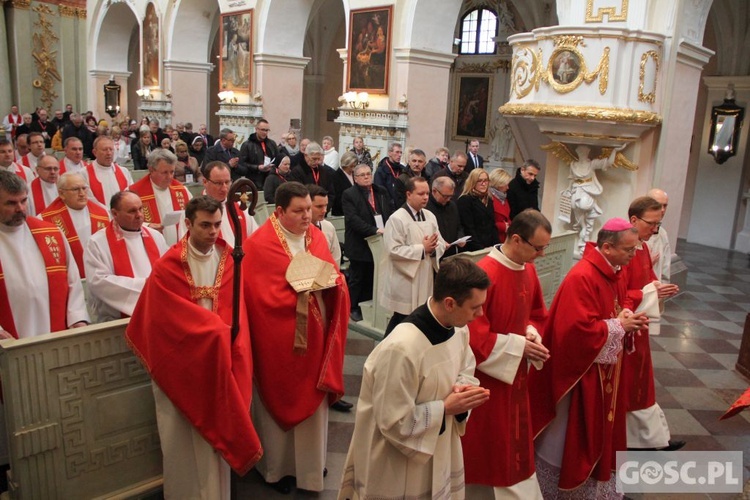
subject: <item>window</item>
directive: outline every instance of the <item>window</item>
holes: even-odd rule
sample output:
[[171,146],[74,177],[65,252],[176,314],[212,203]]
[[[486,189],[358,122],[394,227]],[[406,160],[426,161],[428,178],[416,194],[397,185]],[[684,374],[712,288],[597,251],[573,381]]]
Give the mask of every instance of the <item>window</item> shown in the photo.
[[497,34],[497,16],[492,10],[481,8],[473,10],[466,14],[462,20],[461,27],[461,37],[460,54],[496,54],[496,44],[493,39]]

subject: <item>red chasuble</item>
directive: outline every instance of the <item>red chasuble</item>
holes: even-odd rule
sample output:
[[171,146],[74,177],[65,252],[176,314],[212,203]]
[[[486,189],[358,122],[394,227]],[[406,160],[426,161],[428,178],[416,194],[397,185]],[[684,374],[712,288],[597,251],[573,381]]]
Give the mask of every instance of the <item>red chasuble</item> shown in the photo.
[[[466,479],[467,484],[480,484],[499,487],[508,487],[527,479],[535,472],[533,443],[527,382],[528,366],[524,358],[520,364],[512,386],[482,372],[479,366],[475,373],[481,386],[490,389],[491,398],[488,402],[472,410],[465,434],[462,439]],[[527,325],[533,324],[541,334],[546,314],[546,308],[536,272],[533,264],[527,264],[522,271],[511,270],[490,256],[480,259],[478,265],[486,271],[492,282],[483,309],[485,314],[470,323],[470,344],[478,365],[486,360],[491,353],[499,335],[525,335]]]
[[[129,190],[139,195],[143,203],[144,219],[146,223],[161,223],[161,216],[158,209],[158,205],[155,196],[153,186],[149,174],[137,182],[131,185]],[[173,179],[169,187],[169,191],[171,196],[173,210],[184,210],[188,200],[188,196],[187,189],[178,181]]]
[[[235,342],[231,343],[232,288],[233,264],[230,248],[220,239],[214,249],[222,253],[214,287],[195,287],[187,260],[187,236],[170,248],[156,264],[142,292],[126,331],[126,339],[156,383],[209,444],[220,453],[233,470],[242,475],[251,469],[262,455],[262,449],[250,416],[252,389],[252,357],[248,328],[244,308],[240,308],[240,330]],[[201,298],[213,298],[213,311],[209,311],[196,303]]]
[[[649,408],[655,404],[655,390],[650,341],[647,327],[634,336],[634,343],[635,351],[631,353],[625,353],[623,357],[622,380],[622,387],[625,394],[625,411],[634,411]],[[653,271],[649,249],[644,242],[642,248],[638,249],[625,270],[627,282],[628,306],[635,310],[642,300],[642,288],[651,282],[659,280]]]
[[[92,163],[88,163],[85,167],[88,175],[88,180],[90,188],[95,198],[101,203],[106,206],[109,206],[109,200],[104,200],[104,190],[102,185],[96,175],[96,169]],[[119,166],[115,163],[113,163],[111,168],[113,168],[115,173],[115,178],[121,191],[128,188],[127,179]]]
[[[243,275],[247,308],[253,347],[255,382],[264,405],[282,429],[289,430],[312,415],[327,395],[331,404],[344,395],[343,370],[344,352],[349,316],[349,296],[343,277],[340,273],[335,287],[322,291],[328,320],[324,325],[312,293],[309,305],[307,336],[307,350],[301,354],[294,352],[297,294],[284,277],[291,260],[289,248],[274,214],[244,243]],[[314,256],[334,264],[325,235],[311,224],[305,237],[307,251]]]
[[[65,248],[60,231],[54,224],[31,217],[27,217],[26,221],[43,258],[47,276],[49,300],[49,310],[51,331],[55,332],[67,329],[67,301],[68,297],[67,264]],[[0,255],[0,316],[9,320],[4,322],[5,329],[15,338],[19,338],[9,301],[2,265],[2,258]]]
[[[43,220],[54,223],[67,239],[73,255],[79,269],[80,278],[85,278],[83,259],[83,247],[67,207],[60,198],[57,198],[39,215]],[[109,220],[106,210],[99,205],[89,200],[87,206],[89,211],[92,235],[99,230],[107,227]]]
[[544,345],[550,350],[550,356],[541,371],[532,370],[529,375],[530,398],[533,430],[536,438],[552,422],[556,413],[556,407],[566,394],[571,393],[569,414],[559,487],[565,490],[577,488],[590,477],[600,481],[608,481],[615,466],[615,451],[626,449],[625,415],[622,394],[619,387],[621,360],[613,365],[593,363],[608,339],[608,327],[604,320],[616,317],[619,306],[626,294],[626,286],[619,273],[615,272],[593,243],[588,242],[582,260],[571,269],[558,290],[551,306],[544,336]]

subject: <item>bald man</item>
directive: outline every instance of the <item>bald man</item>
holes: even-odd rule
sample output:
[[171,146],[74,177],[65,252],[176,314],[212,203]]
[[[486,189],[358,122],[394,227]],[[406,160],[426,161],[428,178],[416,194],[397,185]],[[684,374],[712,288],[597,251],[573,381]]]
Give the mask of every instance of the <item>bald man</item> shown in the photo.
[[[670,276],[671,256],[672,252],[667,232],[662,225],[658,231],[658,233],[651,236],[647,243],[651,251],[651,255],[654,273],[661,282],[666,283],[670,283]],[[662,220],[666,212],[668,204],[668,196],[666,192],[658,188],[654,188],[648,191],[647,195],[662,204]]]

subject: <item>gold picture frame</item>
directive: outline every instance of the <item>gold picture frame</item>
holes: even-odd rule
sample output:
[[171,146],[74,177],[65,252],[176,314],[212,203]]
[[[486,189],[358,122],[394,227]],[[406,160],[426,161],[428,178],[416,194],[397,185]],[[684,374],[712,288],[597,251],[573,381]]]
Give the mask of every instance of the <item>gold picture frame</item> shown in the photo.
[[586,69],[585,58],[576,48],[569,46],[563,46],[555,49],[549,58],[547,72],[547,80],[556,92],[561,93],[567,93],[576,89],[583,81],[586,74]]
[[375,94],[388,94],[389,73],[391,56],[393,5],[389,6],[352,10],[350,14],[348,46],[347,83],[347,91],[364,92]]
[[461,73],[456,75],[452,136],[452,140],[469,140],[476,139],[482,142],[487,142],[490,129],[490,123],[492,115],[492,92],[494,80],[493,74],[481,73]]
[[220,34],[219,79],[220,91],[228,90],[250,93],[252,77],[253,51],[253,9],[221,15]]

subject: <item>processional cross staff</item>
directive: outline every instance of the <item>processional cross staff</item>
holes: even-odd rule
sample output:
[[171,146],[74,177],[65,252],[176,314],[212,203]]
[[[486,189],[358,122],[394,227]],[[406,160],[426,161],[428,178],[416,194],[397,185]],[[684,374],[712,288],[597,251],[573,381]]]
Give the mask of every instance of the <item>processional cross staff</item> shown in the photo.
[[234,264],[231,338],[233,343],[237,336],[239,331],[239,308],[241,269],[240,265],[245,253],[242,248],[243,239],[239,236],[243,234],[242,222],[237,212],[237,207],[236,202],[239,202],[239,206],[242,211],[247,210],[248,216],[254,216],[254,211],[257,204],[258,196],[258,190],[254,183],[246,178],[240,178],[233,182],[229,190],[226,207],[232,224],[235,237],[235,242],[232,254]]

